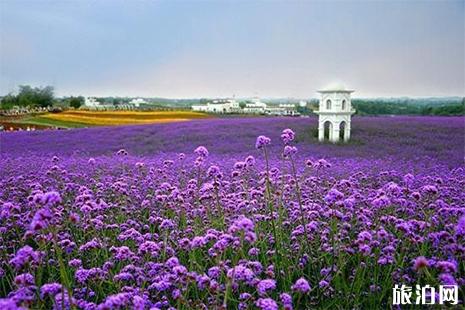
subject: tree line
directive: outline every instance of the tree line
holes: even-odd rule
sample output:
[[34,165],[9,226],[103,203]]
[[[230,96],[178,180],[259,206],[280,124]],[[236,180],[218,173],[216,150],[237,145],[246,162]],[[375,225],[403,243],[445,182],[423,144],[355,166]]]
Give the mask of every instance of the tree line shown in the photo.
[[464,98],[445,98],[439,99],[436,98],[432,99],[391,99],[387,100],[379,99],[352,99],[352,105],[356,110],[356,115],[440,115],[444,116],[453,115],[464,115],[465,111]]
[[37,87],[33,87],[29,85],[20,85],[17,93],[10,93],[2,98],[1,101],[0,108],[6,110],[12,109],[16,107],[25,108],[46,108],[56,106],[69,106],[74,108],[78,108],[84,104],[84,97],[80,96],[76,97],[69,97],[61,99],[55,98],[53,86]]

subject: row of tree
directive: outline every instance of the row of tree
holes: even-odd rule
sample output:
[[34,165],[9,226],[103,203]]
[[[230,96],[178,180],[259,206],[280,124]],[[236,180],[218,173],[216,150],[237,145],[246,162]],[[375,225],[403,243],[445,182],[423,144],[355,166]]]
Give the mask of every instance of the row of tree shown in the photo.
[[17,93],[11,93],[1,98],[1,109],[9,110],[15,107],[26,108],[46,108],[54,106],[69,106],[74,108],[78,108],[85,103],[84,97],[81,96],[77,97],[69,97],[62,99],[56,99],[54,95],[54,89],[52,86],[38,87],[32,87],[28,85],[20,85]]
[[463,98],[444,98],[440,101],[434,100],[422,99],[398,100],[392,99],[388,100],[378,99],[352,99],[352,105],[356,110],[358,115],[464,115],[465,111],[465,106]]
[[49,107],[53,105],[54,99],[54,88],[50,86],[42,87],[32,87],[28,85],[21,85],[17,94],[11,93],[2,98],[1,103],[2,109],[10,109],[14,107]]

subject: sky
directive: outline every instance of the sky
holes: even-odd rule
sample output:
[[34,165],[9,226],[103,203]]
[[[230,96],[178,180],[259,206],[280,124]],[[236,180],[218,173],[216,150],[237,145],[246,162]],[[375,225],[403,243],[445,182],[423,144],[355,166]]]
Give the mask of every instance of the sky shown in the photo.
[[317,96],[316,90],[339,81],[355,91],[355,97],[438,96],[465,96],[465,1],[231,1],[89,1],[79,0],[57,1],[42,1],[0,0],[0,95],[14,91],[18,85],[54,86],[57,95],[166,97],[172,98],[229,97],[285,97],[312,98]]

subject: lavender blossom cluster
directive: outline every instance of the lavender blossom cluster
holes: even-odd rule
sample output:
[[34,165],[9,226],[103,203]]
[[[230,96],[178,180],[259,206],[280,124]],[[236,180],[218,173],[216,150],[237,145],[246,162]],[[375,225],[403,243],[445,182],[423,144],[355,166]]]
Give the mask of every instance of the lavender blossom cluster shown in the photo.
[[160,153],[151,157],[131,155],[131,149],[115,150],[113,155],[95,156],[38,153],[16,158],[4,156],[1,160],[0,205],[0,309],[232,309],[385,308],[391,305],[392,288],[397,284],[422,285],[458,284],[460,303],[464,301],[465,270],[465,171],[463,164],[449,165],[437,159],[427,164],[412,157],[406,164],[397,166],[374,158],[318,158],[301,151],[298,133],[286,128],[275,137],[260,135],[250,144],[250,154],[234,153],[241,158],[231,162],[230,156],[216,156],[204,145],[192,147],[190,153]]

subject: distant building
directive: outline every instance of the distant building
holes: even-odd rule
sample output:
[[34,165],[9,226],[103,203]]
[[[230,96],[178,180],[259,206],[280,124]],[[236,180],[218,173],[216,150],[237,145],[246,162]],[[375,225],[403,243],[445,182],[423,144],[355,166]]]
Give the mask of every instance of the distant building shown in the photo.
[[115,107],[113,104],[109,103],[102,103],[98,101],[97,100],[95,97],[86,97],[84,106],[80,108],[85,108],[89,109],[102,110],[114,109]]
[[299,112],[298,114],[297,108],[295,104],[280,104],[279,106],[282,110],[282,115],[289,116],[297,116],[301,114]]
[[86,97],[85,100],[85,105],[86,107],[95,108],[99,106],[100,104],[96,99],[95,97]]
[[192,108],[193,111],[201,112],[214,113],[219,113],[223,114],[230,113],[240,113],[241,109],[239,103],[234,99],[217,99],[211,101],[206,104],[202,105],[193,105]]
[[212,113],[219,113],[223,114],[234,113],[265,114],[267,115],[286,116],[296,116],[300,115],[297,110],[296,105],[292,104],[280,104],[277,106],[272,106],[260,101],[260,98],[253,98],[249,103],[248,101],[242,109],[239,104],[235,99],[221,99],[213,100],[205,104],[193,105],[192,110],[194,111]]
[[282,116],[299,116],[300,114],[297,110],[296,105],[294,104],[280,104],[277,106],[268,106],[265,112],[267,115]]
[[142,104],[146,104],[149,103],[145,100],[141,98],[136,98],[138,99],[133,99],[128,103],[130,104],[136,106],[134,107],[138,107]]
[[243,110],[244,113],[259,114],[265,114],[267,108],[267,104],[263,102],[261,102],[259,98],[255,98],[251,100],[253,101],[251,102],[247,102]]
[[326,88],[326,89],[317,91],[321,94],[319,105],[319,110],[314,112],[319,115],[319,141],[324,141],[326,137],[330,142],[337,142],[340,140],[347,141],[350,139],[351,121],[351,115],[355,113],[355,111],[351,105],[351,94],[354,90],[347,90],[343,85],[337,84]]

